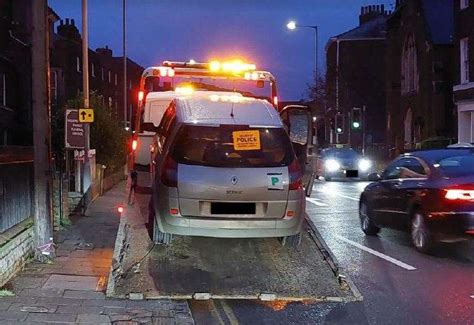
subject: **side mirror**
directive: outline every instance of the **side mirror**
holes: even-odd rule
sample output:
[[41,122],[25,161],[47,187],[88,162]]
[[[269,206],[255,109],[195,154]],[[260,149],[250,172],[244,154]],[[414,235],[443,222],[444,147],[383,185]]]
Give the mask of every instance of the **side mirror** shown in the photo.
[[374,182],[381,180],[381,176],[377,173],[372,173],[368,175],[368,180]]
[[158,127],[157,127],[152,123],[143,123],[142,126],[142,131],[145,131],[158,133]]

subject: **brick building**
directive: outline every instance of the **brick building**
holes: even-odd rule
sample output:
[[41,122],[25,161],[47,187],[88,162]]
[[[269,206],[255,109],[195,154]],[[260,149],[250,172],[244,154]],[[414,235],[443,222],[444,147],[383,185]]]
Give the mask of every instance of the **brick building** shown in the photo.
[[453,90],[455,103],[457,107],[458,119],[458,141],[474,143],[474,0],[456,0],[454,9],[455,21],[455,51],[454,55],[455,59],[455,78]]
[[420,146],[423,140],[439,136],[448,137],[455,137],[455,115],[452,101],[453,67],[454,48],[453,43],[453,1],[443,0],[410,0],[403,1],[397,0],[395,10],[387,22],[386,72],[387,120],[387,137],[392,150],[392,156],[406,150]]
[[[385,91],[384,87],[385,73],[385,33],[386,23],[389,13],[382,4],[362,7],[359,19],[359,26],[342,34],[330,38],[326,47],[327,64],[326,85],[327,89],[326,120],[326,137],[329,143],[341,143],[348,144],[357,149],[362,149],[364,140],[366,148],[373,147],[385,141]],[[335,118],[337,114],[342,115],[342,133],[337,134],[334,128]],[[357,128],[353,128],[351,121],[354,117],[354,111],[361,116],[360,120],[366,121]],[[364,107],[366,114],[362,114]]]
[[[16,272],[22,268],[34,250],[35,246],[33,221],[34,207],[33,201],[34,195],[33,111],[33,106],[37,109],[46,108],[44,104],[33,103],[32,92],[32,46],[47,46],[42,43],[33,44],[32,32],[33,28],[33,16],[31,0],[0,0],[0,287]],[[46,21],[51,32],[53,25],[59,18],[53,10],[49,9],[47,13]]]
[[[58,107],[63,106],[67,100],[74,98],[82,89],[82,73],[83,69],[82,58],[82,38],[73,18],[60,21],[57,32],[53,37],[53,47],[51,57],[51,82],[52,102]],[[114,57],[111,49],[107,47],[94,50],[89,50],[89,64],[90,90],[94,91],[103,96],[103,102],[119,120],[124,120],[123,91],[123,57]],[[127,98],[127,120],[130,120],[130,116],[136,111],[138,86],[143,68],[127,57],[127,87],[128,91]]]

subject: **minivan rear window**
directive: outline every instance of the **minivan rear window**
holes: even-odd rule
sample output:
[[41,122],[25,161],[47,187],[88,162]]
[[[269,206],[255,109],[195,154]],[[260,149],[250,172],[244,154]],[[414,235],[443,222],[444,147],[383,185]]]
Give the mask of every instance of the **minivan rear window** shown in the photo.
[[[286,132],[283,128],[250,128],[247,126],[242,126],[228,125],[216,127],[206,126],[183,125],[178,132],[171,150],[171,155],[175,161],[182,164],[234,168],[243,167],[274,167],[287,166],[294,160],[294,153],[288,136]],[[260,149],[256,150],[236,150],[233,141],[233,135],[237,131],[248,131],[250,130],[258,131],[260,139]]]

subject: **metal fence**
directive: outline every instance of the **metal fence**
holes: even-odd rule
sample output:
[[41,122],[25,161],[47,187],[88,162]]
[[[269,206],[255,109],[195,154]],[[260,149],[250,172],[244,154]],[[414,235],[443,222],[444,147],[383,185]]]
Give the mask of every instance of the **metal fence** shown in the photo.
[[32,216],[33,210],[33,162],[28,162],[26,163],[4,164],[0,164],[0,233],[4,232],[15,225]]

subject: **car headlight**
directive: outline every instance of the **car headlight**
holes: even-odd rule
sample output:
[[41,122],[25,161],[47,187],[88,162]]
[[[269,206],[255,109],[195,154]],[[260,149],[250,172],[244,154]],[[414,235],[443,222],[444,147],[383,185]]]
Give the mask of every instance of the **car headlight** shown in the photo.
[[333,159],[330,159],[325,162],[325,167],[329,172],[333,172],[338,170],[340,167],[340,163],[337,161]]
[[358,165],[360,170],[363,171],[367,171],[372,165],[371,161],[367,159],[362,159],[359,161],[359,165]]

